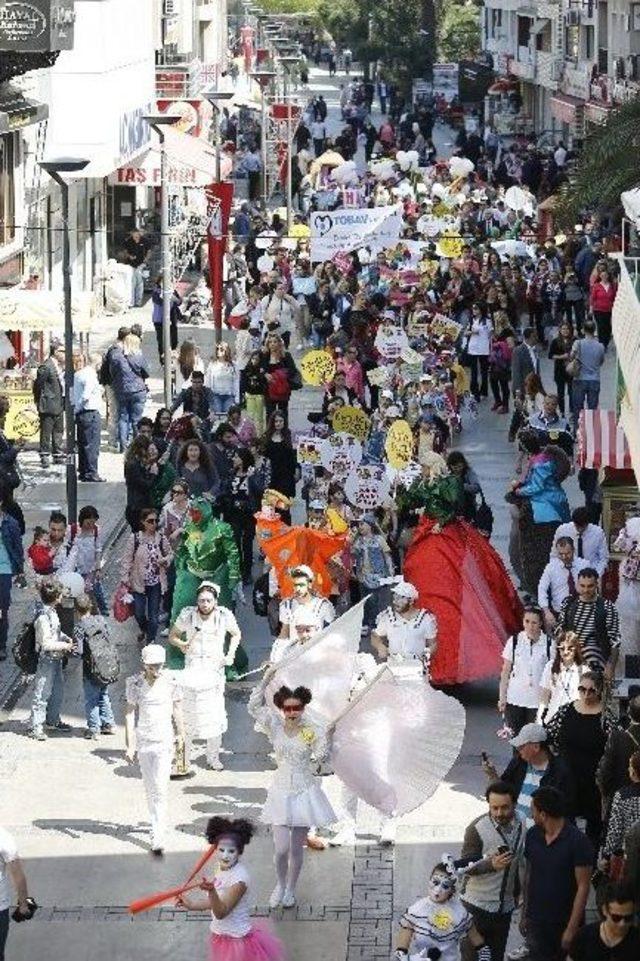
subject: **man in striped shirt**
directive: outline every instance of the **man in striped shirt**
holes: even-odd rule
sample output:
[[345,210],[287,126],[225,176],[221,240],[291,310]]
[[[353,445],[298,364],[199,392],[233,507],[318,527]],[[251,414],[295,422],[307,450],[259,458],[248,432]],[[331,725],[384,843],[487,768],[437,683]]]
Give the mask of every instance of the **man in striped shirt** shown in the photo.
[[598,595],[598,574],[595,568],[588,568],[581,569],[577,579],[577,597],[569,596],[562,603],[560,625],[563,630],[576,632],[581,640],[583,659],[591,669],[604,673],[605,679],[610,681],[614,675],[621,640],[618,614],[614,604]]

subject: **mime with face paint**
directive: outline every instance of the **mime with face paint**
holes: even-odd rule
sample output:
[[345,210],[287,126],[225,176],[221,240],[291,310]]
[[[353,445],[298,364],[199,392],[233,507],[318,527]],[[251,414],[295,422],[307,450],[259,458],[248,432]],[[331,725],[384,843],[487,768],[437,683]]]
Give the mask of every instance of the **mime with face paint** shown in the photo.
[[256,728],[266,734],[272,743],[277,765],[261,816],[261,821],[272,826],[276,875],[276,884],[269,901],[271,907],[292,908],[296,903],[295,890],[303,862],[304,846],[310,826],[323,827],[336,821],[336,816],[316,773],[319,763],[328,755],[329,747],[325,728],[305,716],[305,708],[311,701],[311,693],[305,686],[292,690],[285,686],[280,687],[273,697],[273,708],[266,703],[266,690],[276,666],[267,669],[260,683],[253,689],[248,706],[249,713],[256,719]]
[[252,823],[243,819],[233,820],[222,817],[213,817],[208,822],[205,834],[209,844],[215,847],[215,869],[213,878],[202,880],[201,887],[207,897],[198,897],[191,894],[183,894],[177,902],[188,910],[211,911],[210,936],[210,958],[214,961],[283,961],[284,955],[283,946],[264,921],[255,921],[251,918],[250,875],[241,859],[244,849],[251,839],[254,831]]
[[414,585],[401,578],[392,588],[392,603],[379,614],[371,638],[372,646],[380,657],[385,660],[389,658],[396,661],[424,661],[435,654],[437,643],[437,622],[435,616],[427,610],[417,607],[418,592]]
[[[219,587],[211,581],[203,581],[197,591],[196,607],[183,607],[171,630],[168,641],[185,654],[185,668],[180,680],[184,689],[185,735],[185,763],[190,764],[194,739],[206,739],[206,759],[209,769],[222,770],[222,764],[219,755],[223,733],[227,730],[227,716],[225,706],[225,668],[233,665],[241,635],[235,616],[229,609],[218,605]],[[230,639],[229,648],[225,654],[225,642],[228,635]]]
[[335,620],[335,609],[329,600],[312,592],[314,573],[308,565],[300,565],[292,570],[291,575],[295,594],[280,603],[279,616],[281,627],[279,638],[275,642],[271,657],[274,662],[281,657],[288,643],[282,643],[296,639],[298,622],[302,627],[314,626],[316,631],[322,630]]

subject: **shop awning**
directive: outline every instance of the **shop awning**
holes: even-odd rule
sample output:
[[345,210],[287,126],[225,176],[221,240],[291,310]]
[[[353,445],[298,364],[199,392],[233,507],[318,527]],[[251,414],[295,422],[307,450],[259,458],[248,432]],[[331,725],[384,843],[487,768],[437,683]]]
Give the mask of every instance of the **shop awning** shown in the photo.
[[584,107],[584,101],[578,98],[564,94],[555,94],[550,99],[550,107],[552,115],[558,120],[563,123],[570,124],[574,123],[578,118],[578,113],[579,109]]
[[[62,293],[45,290],[31,290],[20,288],[0,289],[0,329],[7,331],[43,331],[64,330],[64,305]],[[80,292],[72,294],[72,318],[75,332],[88,332],[97,329],[98,313],[96,297],[92,292]]]
[[584,109],[584,115],[586,120],[592,123],[601,124],[605,124],[612,108],[612,104],[606,104],[593,101],[585,102]]
[[[203,139],[166,127],[165,132],[165,145],[168,163],[167,175],[169,184],[185,186],[206,186],[216,180],[216,150]],[[109,176],[109,183],[116,185],[133,185],[160,186],[161,179],[159,142],[155,139],[150,148],[144,155],[133,162],[120,167]],[[224,180],[232,175],[232,161],[223,153],[221,157],[221,176]]]
[[0,135],[15,131],[47,119],[49,114],[49,109],[47,105],[25,98],[21,91],[15,89],[8,84],[0,99]]
[[580,467],[598,469],[605,467],[628,470],[632,468],[631,456],[624,432],[618,425],[615,412],[606,410],[583,410],[580,415],[577,438],[578,444],[578,463]]

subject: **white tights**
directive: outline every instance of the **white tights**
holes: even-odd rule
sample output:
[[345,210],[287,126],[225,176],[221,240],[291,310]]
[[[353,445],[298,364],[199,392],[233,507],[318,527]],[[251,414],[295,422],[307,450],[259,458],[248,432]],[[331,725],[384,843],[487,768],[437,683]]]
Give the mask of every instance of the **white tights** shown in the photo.
[[296,886],[303,863],[304,849],[308,827],[290,827],[282,825],[272,825],[274,845],[274,861],[278,885],[293,892]]

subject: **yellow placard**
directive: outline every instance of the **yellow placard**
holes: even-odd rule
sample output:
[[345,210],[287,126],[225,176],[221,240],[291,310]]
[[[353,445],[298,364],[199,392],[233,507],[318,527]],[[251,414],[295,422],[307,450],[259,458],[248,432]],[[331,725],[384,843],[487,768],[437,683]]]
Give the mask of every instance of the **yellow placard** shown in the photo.
[[368,435],[369,431],[370,423],[369,419],[363,410],[350,406],[344,406],[336,411],[332,420],[332,425],[335,431],[350,434],[359,440],[364,441]]
[[300,366],[301,373],[304,382],[312,386],[320,386],[329,382],[334,378],[336,370],[336,364],[334,359],[328,351],[322,350],[310,350],[302,359]]
[[1,393],[9,398],[10,404],[5,423],[4,431],[7,439],[31,438],[36,436],[39,432],[39,418],[37,408],[31,391],[16,391],[6,390]]
[[409,425],[405,420],[398,420],[393,422],[388,432],[385,444],[385,449],[390,466],[399,470],[406,468],[411,461],[413,456],[414,442],[413,434]]
[[464,242],[457,232],[453,231],[447,231],[442,234],[438,243],[437,250],[440,255],[449,259],[458,259],[462,254],[464,246]]

